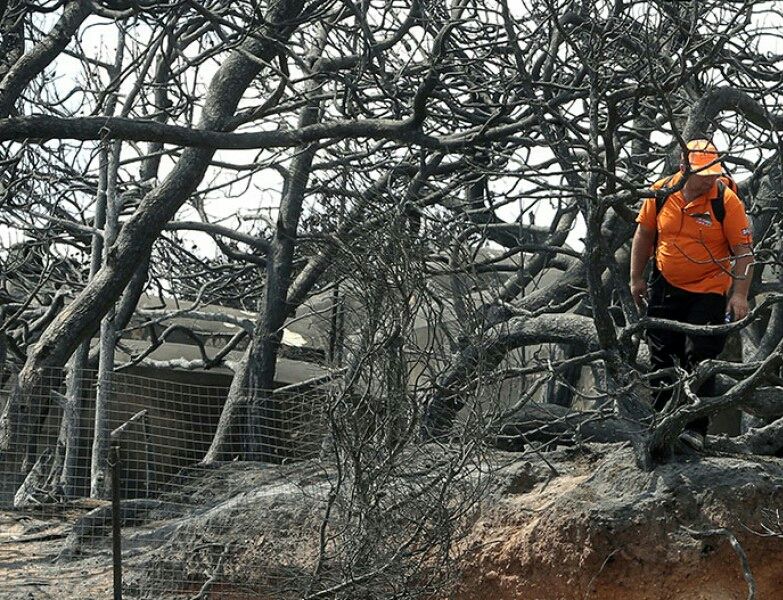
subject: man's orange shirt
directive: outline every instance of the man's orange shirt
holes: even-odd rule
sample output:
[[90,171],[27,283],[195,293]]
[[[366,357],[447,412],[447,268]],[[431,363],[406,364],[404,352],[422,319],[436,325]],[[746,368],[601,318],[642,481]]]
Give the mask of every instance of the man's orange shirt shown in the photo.
[[[742,244],[750,245],[752,241],[749,223],[742,201],[728,187],[724,187],[724,199],[725,215],[722,226],[713,213],[711,199],[717,197],[718,191],[716,183],[710,192],[697,198],[689,203],[683,197],[682,190],[670,194],[656,219],[656,198],[649,198],[644,201],[636,222],[650,229],[657,228],[658,234],[656,254],[656,264],[667,281],[675,286],[692,292],[725,294],[732,285],[730,257],[732,247]],[[668,181],[667,187],[674,187],[680,180],[683,174],[679,173],[670,178],[662,179],[651,187],[658,190]]]

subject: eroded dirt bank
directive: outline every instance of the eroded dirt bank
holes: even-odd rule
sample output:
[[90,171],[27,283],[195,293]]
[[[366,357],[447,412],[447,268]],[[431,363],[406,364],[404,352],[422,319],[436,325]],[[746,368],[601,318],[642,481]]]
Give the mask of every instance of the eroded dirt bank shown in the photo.
[[[493,458],[496,468],[489,497],[462,548],[468,552],[457,591],[447,596],[459,600],[737,600],[749,597],[740,559],[725,536],[698,537],[700,532],[723,527],[733,532],[747,555],[760,600],[783,600],[783,539],[768,533],[779,530],[778,514],[783,522],[783,459],[710,455],[682,458],[645,474],[634,467],[630,450],[620,445],[592,445],[549,453],[543,458],[498,453]],[[286,598],[257,590],[271,590],[270,576],[305,576],[312,567],[325,481],[320,467],[305,464],[283,468],[235,463],[192,474],[172,498],[177,510],[152,510],[141,522],[125,529],[126,567],[126,598],[191,598],[197,594],[218,554],[225,553],[224,582],[218,581],[205,598]],[[111,567],[108,537],[93,540],[78,553],[62,554],[76,520],[87,508],[62,511],[55,518],[3,512],[0,540],[0,598],[18,600],[107,598],[111,588]]]
[[733,532],[747,555],[759,599],[783,599],[783,539],[768,534],[768,528],[779,529],[778,516],[783,520],[783,463],[780,459],[719,456],[693,457],[663,465],[650,474],[634,468],[629,450],[621,447],[593,447],[590,453],[573,453],[571,461],[561,455],[552,463],[561,475],[548,482],[540,466],[524,462],[506,468],[505,485],[473,531],[470,542],[476,553],[467,565],[458,597],[462,600],[572,600],[576,599],[627,600],[736,600],[748,598],[748,587],[739,558],[724,535],[699,538],[694,533],[725,527]]

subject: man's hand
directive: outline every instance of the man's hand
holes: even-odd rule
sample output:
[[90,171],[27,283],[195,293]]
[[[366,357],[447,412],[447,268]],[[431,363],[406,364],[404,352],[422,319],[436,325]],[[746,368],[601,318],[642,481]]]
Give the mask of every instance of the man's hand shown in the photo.
[[634,301],[640,310],[647,304],[647,299],[648,293],[647,284],[646,279],[640,278],[638,279],[632,279],[630,286],[630,290]]
[[732,315],[732,320],[737,321],[746,317],[749,311],[747,297],[742,294],[733,293],[727,304],[726,313]]

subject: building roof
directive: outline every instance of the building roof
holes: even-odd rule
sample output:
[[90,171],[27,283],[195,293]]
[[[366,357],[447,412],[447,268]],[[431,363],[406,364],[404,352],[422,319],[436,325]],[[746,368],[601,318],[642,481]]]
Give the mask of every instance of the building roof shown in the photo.
[[[206,371],[202,368],[195,368],[191,365],[202,358],[198,346],[194,345],[167,342],[155,349],[139,367],[152,369],[159,368],[168,368],[178,370],[193,370],[201,372],[207,372],[223,375],[232,375],[233,371],[227,367],[223,366],[210,369]],[[287,385],[297,383],[326,375],[329,370],[311,362],[301,361],[280,357],[277,363],[276,380],[280,383]],[[130,357],[128,350],[137,355],[147,350],[151,344],[146,340],[122,339],[116,351],[116,363],[120,365],[129,361]],[[243,353],[239,351],[233,351],[228,353],[226,360],[229,364],[236,364],[241,358]],[[213,356],[218,350],[207,348],[208,355]]]
[[[159,328],[177,324],[191,330],[205,344],[207,356],[214,356],[242,327],[251,333],[258,315],[254,312],[217,305],[197,305],[192,302],[144,295],[139,302],[141,320],[160,319]],[[327,374],[329,369],[309,360],[295,360],[289,356],[309,356],[324,355],[329,345],[333,299],[333,293],[330,289],[312,295],[286,324],[283,335],[283,345],[294,352],[278,358],[276,380],[284,384],[297,383]],[[483,248],[473,259],[478,264],[492,263],[500,269],[459,273],[466,295],[464,300],[468,307],[476,308],[490,301],[496,288],[522,265],[519,255],[504,258],[501,251]],[[419,310],[414,317],[414,328],[418,340],[425,345],[431,342],[434,328],[457,325],[451,301],[451,272],[447,261],[433,259],[430,264],[432,285],[442,294],[443,302],[431,308],[439,314],[432,314]],[[202,359],[200,348],[181,336],[161,344],[146,359],[146,367],[155,368],[156,363],[162,367],[186,370],[198,370],[191,364]],[[341,300],[344,304],[346,335],[351,335],[364,321],[366,299],[362,290],[354,287],[341,287]],[[137,356],[149,348],[150,339],[139,339],[144,330],[137,330],[140,334],[122,338],[116,361],[123,363],[131,359],[127,351]],[[534,290],[539,284],[548,285],[560,273],[548,268],[539,277],[540,282],[529,283],[526,292]],[[236,350],[228,353],[226,360],[229,365],[240,361],[245,345],[239,345]],[[208,371],[227,375],[233,371],[225,367],[216,367]],[[164,317],[156,311],[171,312],[170,316]]]

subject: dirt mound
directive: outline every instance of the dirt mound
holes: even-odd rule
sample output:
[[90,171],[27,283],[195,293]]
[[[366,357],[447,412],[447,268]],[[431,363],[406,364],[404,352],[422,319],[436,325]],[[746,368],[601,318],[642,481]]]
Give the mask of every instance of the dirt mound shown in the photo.
[[548,459],[559,475],[535,462],[521,461],[501,469],[505,483],[474,529],[469,543],[474,552],[465,570],[458,597],[463,600],[499,600],[524,598],[528,600],[622,599],[627,600],[728,600],[748,598],[748,588],[740,561],[725,535],[701,537],[698,533],[723,527],[733,532],[747,555],[760,599],[783,599],[783,538],[758,535],[767,525],[777,529],[777,511],[783,509],[783,461],[776,458],[704,456],[662,465],[647,474],[635,468],[630,449],[616,446],[592,446],[587,453],[554,454]]
[[[457,592],[459,600],[574,600],[578,599],[625,600],[723,600],[748,598],[748,587],[740,560],[726,535],[701,535],[721,527],[734,535],[747,555],[760,600],[783,598],[783,538],[763,534],[766,527],[778,528],[776,512],[783,509],[783,459],[711,455],[682,457],[647,473],[636,468],[630,448],[621,445],[586,445],[533,457],[497,452],[490,458],[494,466],[493,483],[479,518],[463,546],[467,556]],[[203,490],[219,490],[218,480],[232,481],[232,493],[220,495],[214,507],[186,520],[155,556],[153,571],[147,573],[148,585],[169,578],[192,579],[218,560],[214,552],[229,552],[226,575],[262,589],[276,587],[270,577],[293,580],[308,573],[314,558],[317,524],[325,494],[325,474],[305,465],[289,467],[286,476],[276,477],[273,469],[259,477],[257,469],[248,469],[249,485],[244,485],[241,465],[205,474],[203,480],[194,479],[186,493],[192,498],[203,498]],[[191,552],[199,540],[210,543],[208,552]],[[232,540],[241,542],[234,548],[227,546]]]
[[[290,592],[305,581],[317,557],[319,521],[328,488],[323,477],[308,482],[290,472],[286,477],[266,477],[263,485],[249,487],[242,484],[242,475],[247,475],[249,481],[258,481],[258,466],[248,470],[240,466],[225,466],[232,475],[234,493],[230,495],[216,494],[214,506],[186,511],[178,520],[162,523],[165,535],[156,534],[162,543],[144,558],[140,574],[128,579],[128,589],[142,598],[160,597],[160,589],[172,590],[170,597],[177,597],[176,589],[185,590],[190,585],[197,591],[206,573],[231,583],[221,592],[215,589],[210,598],[258,598],[258,592],[288,588]],[[216,493],[214,472],[201,485],[194,481],[189,484],[196,497],[203,497],[203,492]],[[269,598],[277,596],[270,592]]]
[[[783,600],[783,538],[769,533],[782,529],[777,514],[783,514],[783,459],[710,455],[678,459],[646,473],[636,468],[630,449],[621,445],[589,445],[536,456],[491,452],[492,482],[479,515],[459,546],[466,558],[460,568],[456,597],[460,600],[681,600],[736,600],[748,598],[748,587],[740,558],[725,535],[700,535],[719,527],[734,533],[747,557],[760,600]],[[163,508],[148,511],[146,521],[123,529],[127,598],[192,598],[210,577],[214,579],[209,598],[303,597],[318,557],[319,528],[329,490],[329,472],[315,463],[281,466],[234,463],[187,472],[161,501]],[[0,547],[0,572],[11,569],[5,585],[0,584],[0,597],[51,598],[54,590],[61,599],[103,597],[111,587],[109,536],[96,539],[69,560],[56,560],[75,524],[64,514],[50,524],[28,522],[23,529],[10,531]],[[18,523],[18,516],[9,515],[9,523]]]

